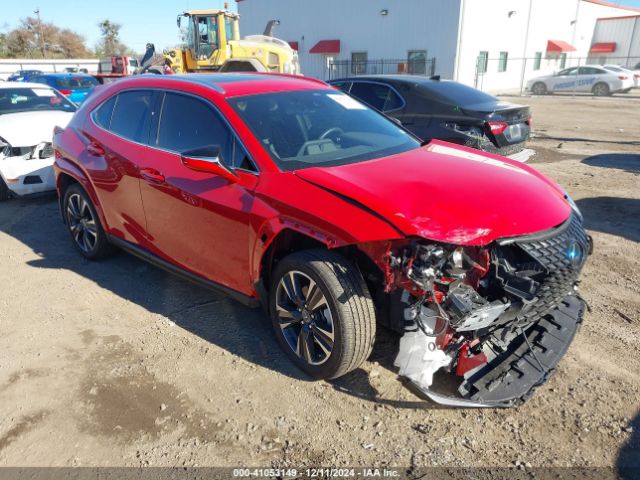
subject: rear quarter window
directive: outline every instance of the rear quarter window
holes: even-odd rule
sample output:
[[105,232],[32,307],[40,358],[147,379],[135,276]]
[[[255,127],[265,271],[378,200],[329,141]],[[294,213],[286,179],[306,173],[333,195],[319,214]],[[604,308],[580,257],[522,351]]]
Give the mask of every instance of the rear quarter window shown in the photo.
[[112,116],[117,97],[113,96],[108,100],[100,105],[94,112],[94,120],[97,125],[109,131]]
[[151,106],[153,94],[149,91],[131,91],[120,93],[117,98],[111,119],[109,130],[112,132],[125,138],[140,143],[146,143],[148,139],[149,125],[149,114]]

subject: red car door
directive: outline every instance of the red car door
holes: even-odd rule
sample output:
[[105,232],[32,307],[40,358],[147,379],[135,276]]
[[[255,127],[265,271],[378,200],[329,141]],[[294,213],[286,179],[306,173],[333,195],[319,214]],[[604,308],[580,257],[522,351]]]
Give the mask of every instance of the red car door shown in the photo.
[[146,165],[141,165],[141,193],[149,233],[152,239],[152,252],[181,267],[217,283],[246,294],[251,294],[252,288],[249,271],[250,231],[249,224],[254,198],[253,190],[257,182],[256,172],[251,172],[252,164],[244,163],[245,169],[237,169],[238,180],[234,182],[213,174],[191,170],[182,164],[180,152],[216,146],[226,163],[232,166],[248,159],[239,142],[215,109],[204,100],[183,94],[166,92],[159,100],[157,129],[153,128],[149,144],[153,152]]
[[82,155],[82,163],[93,182],[99,202],[103,209],[107,224],[109,234],[137,244],[147,245],[147,238],[145,217],[140,195],[140,177],[139,162],[146,163],[149,155],[149,148],[144,145],[148,140],[150,124],[150,115],[154,92],[147,90],[133,90],[119,93],[101,105],[84,124],[83,133],[89,142]]

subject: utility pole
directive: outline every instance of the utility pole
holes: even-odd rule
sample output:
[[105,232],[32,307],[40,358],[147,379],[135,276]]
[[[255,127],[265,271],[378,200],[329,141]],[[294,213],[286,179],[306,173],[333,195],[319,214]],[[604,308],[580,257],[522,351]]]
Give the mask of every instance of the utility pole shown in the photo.
[[41,50],[43,58],[46,58],[46,46],[43,33],[39,7],[33,12],[37,15],[38,25],[38,34],[41,45]]

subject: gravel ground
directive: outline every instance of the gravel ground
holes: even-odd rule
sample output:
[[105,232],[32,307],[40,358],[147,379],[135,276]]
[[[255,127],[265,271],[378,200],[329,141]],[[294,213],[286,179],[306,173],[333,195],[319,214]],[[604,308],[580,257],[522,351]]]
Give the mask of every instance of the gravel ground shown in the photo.
[[75,253],[59,218],[53,197],[0,203],[0,466],[304,466],[549,466],[601,466],[640,465],[640,241],[640,95],[600,98],[558,96],[508,99],[531,104],[537,136],[530,144],[538,153],[531,163],[566,187],[582,209],[596,248],[583,273],[582,292],[592,309],[556,375],[528,403],[517,409],[449,409],[418,398],[398,377],[392,365],[399,338],[380,330],[372,358],[358,370],[334,382],[311,382],[292,367],[278,347],[263,314],[186,283],[123,253],[99,263],[87,262]]

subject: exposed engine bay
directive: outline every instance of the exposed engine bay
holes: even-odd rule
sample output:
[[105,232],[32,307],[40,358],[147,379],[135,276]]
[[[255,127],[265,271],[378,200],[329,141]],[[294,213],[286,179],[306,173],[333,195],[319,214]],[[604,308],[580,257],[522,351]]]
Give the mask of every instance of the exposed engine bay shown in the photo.
[[400,298],[404,320],[404,333],[395,363],[401,375],[410,379],[419,390],[437,402],[453,405],[480,406],[514,406],[529,397],[535,387],[545,382],[570,344],[581,321],[584,305],[577,291],[578,276],[592,245],[577,214],[558,227],[539,234],[495,242],[485,247],[465,247],[416,241],[388,253],[387,290],[402,289]]

